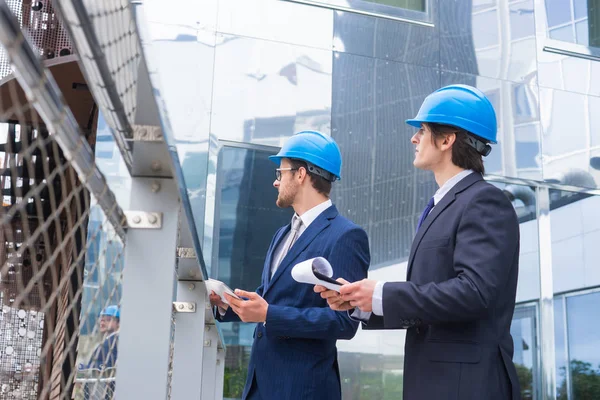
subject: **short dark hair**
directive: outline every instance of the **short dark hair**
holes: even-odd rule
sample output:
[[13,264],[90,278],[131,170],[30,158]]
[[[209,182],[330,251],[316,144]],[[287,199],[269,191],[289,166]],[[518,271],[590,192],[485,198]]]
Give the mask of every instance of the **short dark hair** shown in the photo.
[[306,162],[302,160],[296,159],[290,159],[291,167],[295,169],[304,168],[311,180],[312,187],[320,193],[328,197],[331,191],[332,186],[332,182],[326,179],[319,175],[313,173],[308,170],[308,166]]
[[447,125],[432,123],[424,123],[428,126],[432,133],[432,141],[437,148],[437,144],[436,140],[452,133],[456,133],[456,139],[452,147],[452,163],[461,168],[468,169],[484,174],[485,170],[483,159],[481,154],[477,152],[477,150],[469,144],[467,135],[473,136],[484,142],[484,140],[461,128]]

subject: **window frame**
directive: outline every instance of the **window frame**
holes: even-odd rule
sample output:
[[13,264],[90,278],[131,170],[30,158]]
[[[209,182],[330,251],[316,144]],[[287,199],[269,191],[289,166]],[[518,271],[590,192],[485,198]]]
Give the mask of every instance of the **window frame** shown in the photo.
[[435,13],[435,2],[431,0],[425,0],[425,10],[424,12],[407,9],[375,3],[364,0],[283,0],[290,2],[297,3],[346,12],[382,18],[424,26],[431,27],[435,26],[433,17]]

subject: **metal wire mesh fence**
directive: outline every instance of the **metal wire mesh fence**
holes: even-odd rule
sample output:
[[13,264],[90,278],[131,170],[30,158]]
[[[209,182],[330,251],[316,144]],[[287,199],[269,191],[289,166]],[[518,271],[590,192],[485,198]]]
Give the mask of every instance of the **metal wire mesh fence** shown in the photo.
[[[115,369],[117,364],[124,243],[105,213],[112,215],[119,206],[102,195],[103,208],[99,207],[87,187],[94,187],[94,193],[105,194],[111,192],[93,164],[83,162],[85,153],[91,158],[90,146],[95,144],[94,129],[82,129],[86,136],[80,136],[76,127],[58,137],[53,130],[73,121],[57,89],[31,57],[24,57],[31,62],[27,74],[27,84],[38,79],[38,87],[25,87],[38,109],[43,103],[43,96],[52,96],[54,108],[40,116],[15,78],[6,77],[0,86],[0,187],[2,199],[0,210],[0,399],[108,399],[113,398]],[[27,47],[17,49],[18,41],[9,41],[12,45],[9,54],[18,58]],[[97,108],[91,107],[89,111],[91,120],[96,118]],[[63,116],[56,119],[54,110],[60,110]]]
[[[122,277],[124,245],[88,191],[52,135],[23,96],[18,83],[12,79],[1,87],[0,121],[7,121],[0,124],[0,189],[2,193],[2,205],[0,212],[0,399],[23,399],[112,398],[118,343],[120,288]],[[99,397],[98,390],[105,394]]]
[[[44,59],[50,59],[67,56],[73,54],[74,50],[71,42],[63,25],[59,19],[51,1],[29,0],[5,0],[7,4],[17,17],[21,27],[27,29],[29,33],[34,47],[37,53]],[[0,79],[11,73],[9,60],[3,55],[3,49],[0,48]]]

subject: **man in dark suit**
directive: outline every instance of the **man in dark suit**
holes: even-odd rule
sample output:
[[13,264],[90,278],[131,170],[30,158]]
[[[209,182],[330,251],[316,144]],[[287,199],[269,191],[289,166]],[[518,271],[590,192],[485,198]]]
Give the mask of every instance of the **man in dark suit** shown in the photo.
[[516,294],[519,253],[519,228],[517,216],[508,200],[499,189],[483,180],[484,169],[482,157],[490,153],[489,143],[496,143],[496,117],[491,103],[479,89],[464,85],[451,85],[435,92],[426,98],[416,118],[406,122],[420,129],[410,140],[416,146],[414,164],[417,168],[433,171],[439,187],[420,218],[408,261],[407,282],[386,282],[364,280],[342,286],[340,295],[321,286],[315,287],[335,310],[349,310],[353,317],[363,320],[365,329],[406,329],[404,380],[404,400],[445,400],[493,400],[520,399],[519,383],[512,359],[513,343],[510,332]]
[[274,186],[278,191],[277,206],[293,208],[295,212],[291,223],[279,229],[275,234],[267,253],[260,287],[254,292],[236,290],[236,294],[248,300],[239,300],[227,295],[228,307],[214,293],[210,296],[212,304],[220,306],[216,317],[222,321],[238,321],[258,323],[255,330],[247,380],[243,395],[243,399],[292,399],[330,400],[341,399],[341,387],[336,345],[336,339],[352,339],[359,325],[345,313],[333,311],[322,298],[314,293],[311,286],[296,282],[291,275],[292,267],[299,262],[321,256],[329,261],[336,276],[345,276],[355,281],[366,277],[370,259],[367,236],[364,230],[339,214],[329,198],[332,182],[340,178],[341,154],[334,140],[318,132],[304,130],[288,140],[277,155],[270,158],[278,165]]

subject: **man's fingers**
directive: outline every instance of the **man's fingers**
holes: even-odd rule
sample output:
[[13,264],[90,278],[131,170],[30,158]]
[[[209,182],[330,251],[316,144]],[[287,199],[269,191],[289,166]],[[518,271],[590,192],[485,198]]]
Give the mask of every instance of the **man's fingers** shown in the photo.
[[359,289],[360,287],[360,282],[361,281],[353,283],[345,284],[340,288],[340,293],[343,295],[351,294],[353,292]]
[[347,284],[351,283],[349,282],[343,278],[342,279],[341,277],[336,279],[337,281],[342,283],[343,284]]
[[253,299],[255,299],[258,295],[254,292],[249,292],[239,289],[235,289],[235,294],[241,297],[245,297],[252,300]]
[[229,303],[232,307],[240,307],[241,305],[244,301],[242,300],[237,299],[227,293],[224,294],[224,295]]
[[313,289],[315,293],[320,293],[328,291],[329,290],[325,287],[321,285],[315,285]]
[[337,291],[330,290],[326,290],[328,291],[323,292],[320,294],[323,299],[326,299],[334,297],[339,297],[339,293],[335,292]]

